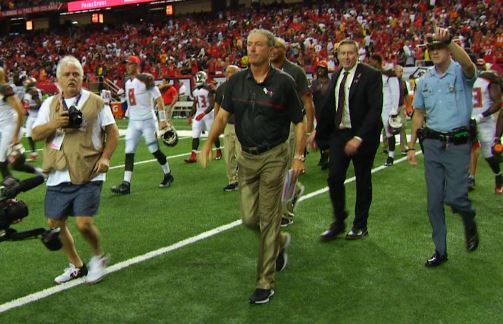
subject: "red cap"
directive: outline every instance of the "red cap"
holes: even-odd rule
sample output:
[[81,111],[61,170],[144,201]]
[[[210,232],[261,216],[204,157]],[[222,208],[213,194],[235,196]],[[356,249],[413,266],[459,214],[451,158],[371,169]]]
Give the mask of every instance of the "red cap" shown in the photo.
[[317,68],[321,67],[329,69],[328,68],[328,64],[325,60],[321,60],[316,64],[316,68]]
[[137,56],[129,56],[126,62],[127,63],[140,64],[140,58]]

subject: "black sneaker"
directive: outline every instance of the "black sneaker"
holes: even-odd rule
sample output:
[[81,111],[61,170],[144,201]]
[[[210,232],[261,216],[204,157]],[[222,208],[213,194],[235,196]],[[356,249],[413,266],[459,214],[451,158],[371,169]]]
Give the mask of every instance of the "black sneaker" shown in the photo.
[[123,181],[120,185],[116,186],[113,186],[111,189],[112,193],[121,194],[123,195],[130,194],[130,183],[126,181]]
[[277,257],[276,262],[276,272],[280,272],[284,270],[286,268],[288,261],[288,256],[286,252],[286,251],[289,246],[291,242],[291,235],[288,233],[284,233],[285,237],[286,235],[286,240],[284,245],[280,250]]
[[169,187],[172,183],[174,181],[174,177],[171,175],[171,171],[170,173],[164,175],[164,177],[162,181],[159,185],[160,189],[161,188]]
[[275,294],[273,289],[263,289],[257,288],[249,298],[249,302],[252,304],[264,304],[269,302],[271,297]]
[[292,218],[282,217],[280,226],[282,227],[286,227],[292,224],[293,224],[293,220]]
[[235,191],[239,189],[238,183],[231,183],[229,184],[222,189],[226,192],[230,192]]
[[392,157],[388,157],[385,163],[384,162],[384,166],[388,167],[393,166],[394,160]]

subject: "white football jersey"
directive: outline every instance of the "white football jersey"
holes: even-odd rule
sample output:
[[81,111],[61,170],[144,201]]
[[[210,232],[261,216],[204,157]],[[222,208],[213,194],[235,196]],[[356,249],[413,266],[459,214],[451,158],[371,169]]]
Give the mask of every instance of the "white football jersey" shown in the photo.
[[16,123],[17,118],[17,114],[14,108],[9,105],[7,101],[4,100],[4,98],[3,94],[0,94],[0,124],[7,125],[14,123]]
[[157,86],[152,87],[151,89],[147,89],[144,83],[135,78],[127,81],[125,87],[125,93],[127,101],[128,107],[128,117],[132,120],[145,120],[154,118],[154,100],[162,96]]
[[[198,101],[196,106],[197,110],[196,115],[199,113],[204,111],[209,107],[210,103],[210,96],[212,96],[213,95],[208,88],[204,87],[200,88],[195,88],[192,93],[194,100]],[[210,114],[212,114],[214,110],[212,110]]]
[[[473,103],[472,116],[473,117],[483,113],[489,109],[493,103],[489,91],[490,81],[482,77],[478,77],[475,82],[473,86],[472,105]],[[494,114],[490,117],[495,118]]]

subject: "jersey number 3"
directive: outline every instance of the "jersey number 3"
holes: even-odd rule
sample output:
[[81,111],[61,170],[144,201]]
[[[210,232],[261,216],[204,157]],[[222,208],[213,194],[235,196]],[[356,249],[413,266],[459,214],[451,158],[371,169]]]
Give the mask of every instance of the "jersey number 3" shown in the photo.
[[473,88],[473,94],[472,92],[473,98],[473,107],[476,108],[482,108],[483,105],[482,100],[482,89],[479,87],[475,88]]
[[207,99],[207,97],[202,95],[198,95],[199,99],[200,108],[204,108],[203,109],[207,108],[208,104]]
[[130,105],[134,106],[135,104],[136,106],[136,100],[134,90],[134,88],[130,88],[128,91],[128,97]]

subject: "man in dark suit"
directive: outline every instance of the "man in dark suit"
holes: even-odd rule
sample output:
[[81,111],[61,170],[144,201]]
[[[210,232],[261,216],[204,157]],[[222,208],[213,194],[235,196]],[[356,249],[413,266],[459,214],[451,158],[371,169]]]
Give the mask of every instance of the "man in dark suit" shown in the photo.
[[345,190],[344,183],[349,164],[352,160],[355,170],[357,199],[356,197],[355,217],[351,231],[347,233],[346,240],[360,239],[367,235],[367,221],[372,198],[371,170],[377,149],[379,145],[379,138],[382,127],[381,114],[383,98],[382,91],[382,79],[379,72],[367,65],[358,62],[358,44],[352,40],[343,40],[338,46],[338,58],[341,68],[335,73],[330,86],[329,94],[321,110],[316,136],[316,140],[328,140],[330,144],[329,171],[328,184],[335,219],[328,230],[321,234],[321,240],[326,241],[335,239],[337,235],[345,231],[345,220],[347,213],[345,206]]

